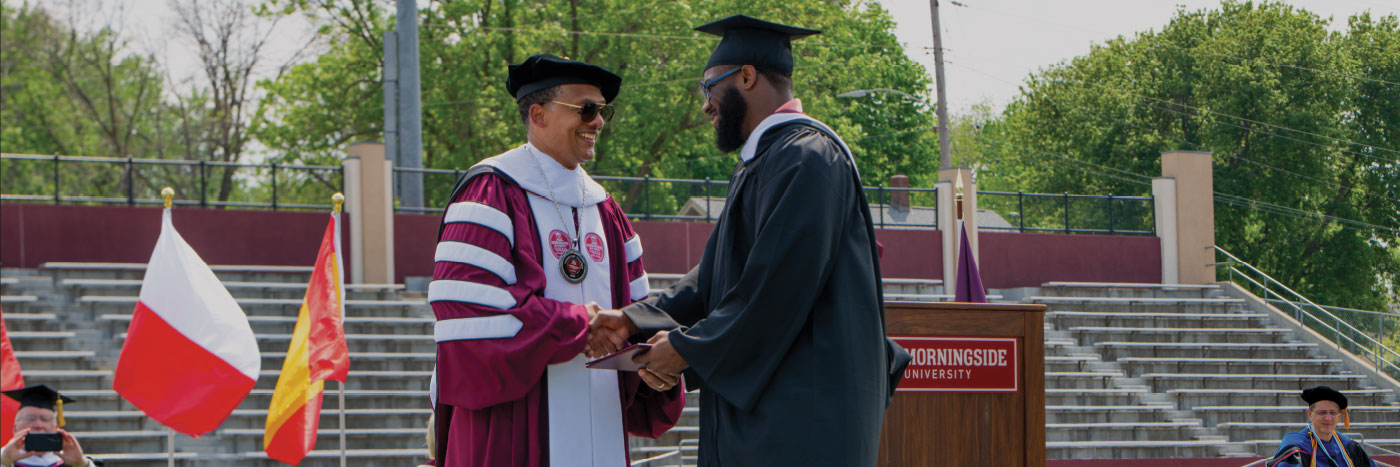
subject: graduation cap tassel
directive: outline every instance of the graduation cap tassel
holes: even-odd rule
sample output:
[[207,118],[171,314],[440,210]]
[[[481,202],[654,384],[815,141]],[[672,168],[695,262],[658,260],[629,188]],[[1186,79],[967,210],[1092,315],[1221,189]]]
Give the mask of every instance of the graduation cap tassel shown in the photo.
[[63,401],[61,397],[55,399],[55,409],[57,421],[57,426],[61,428],[66,424],[66,421],[63,414]]
[[1345,409],[1342,410],[1344,421],[1344,427],[1348,429],[1350,429],[1350,425],[1349,410]]

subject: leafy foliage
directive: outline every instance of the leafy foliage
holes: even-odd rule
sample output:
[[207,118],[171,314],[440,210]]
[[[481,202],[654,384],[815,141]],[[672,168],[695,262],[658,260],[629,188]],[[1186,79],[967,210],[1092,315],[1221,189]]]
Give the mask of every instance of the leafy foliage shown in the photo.
[[[625,79],[616,120],[606,126],[596,159],[588,169],[594,175],[725,180],[734,167],[736,156],[717,152],[696,84],[715,39],[690,28],[730,14],[740,13],[825,30],[824,34],[795,42],[795,90],[807,111],[837,129],[851,146],[866,180],[873,185],[895,173],[911,174],[916,184],[932,182],[937,156],[932,108],[894,94],[878,94],[858,100],[837,99],[836,94],[861,89],[892,88],[927,100],[927,72],[906,57],[893,34],[894,22],[878,5],[842,2],[700,1],[575,0],[566,2],[476,0],[429,3],[420,13],[419,43],[422,87],[424,165],[431,168],[461,169],[523,143],[525,135],[512,98],[504,89],[507,66],[535,53],[553,53],[605,66]],[[382,35],[393,26],[393,17],[379,3],[357,0],[330,2],[268,0],[263,11],[314,16],[333,40],[331,50],[316,61],[295,68],[277,80],[261,83],[269,91],[252,130],[265,145],[284,153],[286,162],[331,163],[347,143],[382,137]],[[642,193],[642,183],[614,183],[611,188],[627,209],[644,200],[660,211],[673,210],[696,191],[690,186]],[[429,204],[440,203],[453,184],[443,176],[424,182]]]
[[[1395,253],[1400,225],[1400,59],[1400,22],[1394,15],[1376,19],[1365,13],[1350,18],[1348,32],[1328,32],[1325,19],[1281,3],[1224,2],[1218,11],[1181,11],[1163,29],[1109,41],[1084,55],[1029,77],[1022,94],[982,136],[1001,154],[979,174],[986,185],[1047,192],[1150,193],[1148,177],[1160,173],[1160,153],[1175,150],[1212,152],[1214,160],[1214,187],[1217,192],[1216,242],[1321,303],[1365,309],[1384,309],[1400,266]],[[1239,198],[1295,209],[1283,214]],[[1358,221],[1365,224],[1350,224],[1302,212]]]

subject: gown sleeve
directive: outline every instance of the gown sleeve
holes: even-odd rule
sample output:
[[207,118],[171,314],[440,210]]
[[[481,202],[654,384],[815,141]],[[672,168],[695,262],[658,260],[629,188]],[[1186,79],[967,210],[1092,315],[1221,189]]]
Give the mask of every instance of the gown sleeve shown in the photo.
[[673,285],[656,295],[634,303],[621,309],[639,330],[634,339],[645,341],[658,332],[670,330],[696,323],[705,316],[702,295],[697,278],[699,266],[695,266]]
[[522,397],[541,380],[548,364],[568,361],[583,351],[587,329],[587,311],[585,306],[544,298],[545,276],[540,263],[541,252],[528,202],[523,191],[494,174],[474,176],[453,200],[444,216],[442,233],[435,252],[434,280],[429,285],[428,299],[436,317],[434,333],[437,344],[437,395],[439,403],[478,410]]
[[672,333],[669,341],[704,383],[705,390],[712,390],[741,410],[750,411],[807,322],[811,311],[823,292],[817,285],[827,282],[842,235],[837,226],[845,224],[855,194],[851,169],[838,145],[812,130],[783,137],[782,148],[762,155],[787,164],[768,164],[752,183],[756,186],[751,203],[758,211],[745,217],[758,220],[758,225],[744,226],[756,236],[747,258],[716,258],[720,260],[743,261],[743,266],[726,268],[743,272],[732,288],[725,291],[708,315],[681,333]]

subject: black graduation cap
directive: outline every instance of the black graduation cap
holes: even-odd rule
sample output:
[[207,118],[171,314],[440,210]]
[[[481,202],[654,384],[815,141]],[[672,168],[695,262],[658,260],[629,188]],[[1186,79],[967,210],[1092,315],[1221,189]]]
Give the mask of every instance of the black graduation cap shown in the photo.
[[794,60],[791,50],[791,40],[822,33],[821,31],[774,23],[743,15],[735,15],[694,28],[698,31],[723,37],[720,43],[713,51],[705,67],[706,69],[721,65],[751,65],[761,70],[776,72],[790,76],[794,68]]
[[549,54],[538,54],[528,58],[520,64],[508,65],[507,91],[518,100],[533,92],[563,84],[588,84],[598,87],[606,101],[612,102],[619,92],[622,79],[618,76],[599,66],[563,58]]
[[1341,393],[1327,386],[1318,386],[1318,387],[1302,390],[1301,397],[1306,403],[1311,404],[1324,400],[1336,402],[1340,409],[1346,409],[1348,405],[1347,398]]
[[43,384],[17,389],[2,392],[3,394],[19,402],[19,408],[30,406],[56,411],[59,427],[65,424],[62,412],[63,404],[77,401],[61,394],[57,391]]

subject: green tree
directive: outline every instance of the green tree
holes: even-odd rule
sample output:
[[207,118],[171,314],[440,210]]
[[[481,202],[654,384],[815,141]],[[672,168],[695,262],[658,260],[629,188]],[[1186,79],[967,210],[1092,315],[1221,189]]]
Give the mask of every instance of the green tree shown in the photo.
[[[986,184],[1040,191],[1150,194],[1147,178],[1160,173],[1160,152],[1175,150],[1213,152],[1216,205],[1216,242],[1320,303],[1382,310],[1397,273],[1396,249],[1400,220],[1400,83],[1400,29],[1395,16],[1374,19],[1366,13],[1350,18],[1348,32],[1328,32],[1327,21],[1309,12],[1282,4],[1226,1],[1217,11],[1181,11],[1162,29],[1110,41],[1081,56],[1030,77],[1021,96],[1007,108],[994,136],[1001,157],[982,174]],[[1286,213],[1241,200],[1245,199],[1290,208]]]
[[[524,133],[512,98],[503,90],[507,65],[544,51],[596,63],[624,77],[617,118],[607,126],[596,160],[588,169],[596,175],[727,180],[736,156],[716,151],[707,118],[699,111],[701,100],[696,84],[715,39],[690,28],[735,12],[822,29],[824,34],[794,42],[797,65],[795,88],[807,111],[837,129],[851,146],[867,184],[876,184],[895,173],[911,174],[917,184],[932,180],[937,152],[932,113],[917,102],[887,95],[855,100],[836,99],[836,94],[861,89],[894,88],[927,100],[927,73],[904,55],[893,34],[894,23],[878,5],[858,2],[702,1],[573,0],[566,2],[480,0],[431,3],[419,13],[425,167],[459,169],[523,143]],[[299,0],[269,0],[262,6],[267,14],[304,14],[317,18],[332,46],[319,60],[296,67],[278,79],[261,83],[269,91],[254,123],[253,134],[288,161],[334,163],[349,142],[382,138],[381,36],[393,23],[392,13],[373,1],[351,0],[336,3]],[[681,200],[698,193],[683,187],[641,195],[641,184],[615,183],[609,187],[628,210],[647,198],[657,212],[673,212]],[[447,176],[424,181],[429,204],[441,203],[453,183]]]

